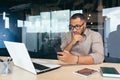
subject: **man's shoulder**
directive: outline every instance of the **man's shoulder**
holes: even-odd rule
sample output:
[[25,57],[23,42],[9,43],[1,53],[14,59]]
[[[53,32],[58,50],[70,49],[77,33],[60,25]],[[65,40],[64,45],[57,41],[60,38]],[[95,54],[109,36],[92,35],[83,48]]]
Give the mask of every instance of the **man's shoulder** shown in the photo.
[[100,34],[100,33],[91,29],[87,29],[89,33],[96,34]]
[[71,31],[67,32],[66,31],[66,35],[72,36],[71,35]]
[[63,37],[64,38],[69,38],[67,39],[71,38],[71,32],[69,31],[68,33],[67,31]]
[[102,35],[98,32],[90,29],[87,29],[87,34],[93,36],[93,35],[96,36],[100,36]]

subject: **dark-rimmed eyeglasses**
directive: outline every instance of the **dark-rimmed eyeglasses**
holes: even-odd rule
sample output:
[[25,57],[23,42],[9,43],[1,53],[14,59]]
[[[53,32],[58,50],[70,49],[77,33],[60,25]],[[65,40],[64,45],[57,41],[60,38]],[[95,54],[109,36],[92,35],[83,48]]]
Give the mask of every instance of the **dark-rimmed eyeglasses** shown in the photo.
[[78,30],[84,25],[84,21],[81,25],[76,25],[74,26],[70,25],[70,29],[73,30],[75,29]]

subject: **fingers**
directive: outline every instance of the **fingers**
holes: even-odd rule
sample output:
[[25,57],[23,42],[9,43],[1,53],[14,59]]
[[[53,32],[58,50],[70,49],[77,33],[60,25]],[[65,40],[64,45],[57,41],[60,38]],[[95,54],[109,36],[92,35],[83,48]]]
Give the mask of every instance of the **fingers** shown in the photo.
[[62,61],[65,61],[65,53],[63,52],[57,52],[57,58]]
[[61,54],[56,54],[59,56],[64,56]]
[[64,61],[65,60],[63,56],[59,56],[58,54],[57,58],[62,61]]
[[64,51],[64,52],[70,54],[69,51],[65,50]]
[[79,41],[80,43],[83,39],[83,36],[80,36]]
[[63,56],[63,52],[57,52],[58,57],[59,56]]
[[77,35],[75,36],[76,42],[78,41],[82,41],[83,38],[82,35]]

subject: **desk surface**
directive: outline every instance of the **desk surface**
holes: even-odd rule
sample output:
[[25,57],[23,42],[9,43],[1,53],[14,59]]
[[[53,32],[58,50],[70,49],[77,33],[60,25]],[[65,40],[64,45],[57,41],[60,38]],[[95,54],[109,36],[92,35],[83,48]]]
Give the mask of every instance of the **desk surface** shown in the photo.
[[[18,67],[14,66],[13,65],[13,70],[12,74],[6,75],[2,76],[4,75],[0,75],[0,80],[120,80],[120,78],[106,78],[101,76],[100,72],[98,72],[90,76],[86,77],[74,74],[73,73],[74,71],[84,68],[88,67],[86,68],[92,68],[98,70],[99,70],[101,66],[111,67],[115,67],[120,73],[120,64],[110,63],[101,63],[103,64],[91,65],[69,65],[63,66],[59,68],[48,72],[42,73],[38,75],[35,75]],[[53,60],[39,59],[41,60],[45,61],[44,60],[49,62],[58,64],[59,63],[58,60]],[[35,61],[39,61],[38,59],[34,59]]]

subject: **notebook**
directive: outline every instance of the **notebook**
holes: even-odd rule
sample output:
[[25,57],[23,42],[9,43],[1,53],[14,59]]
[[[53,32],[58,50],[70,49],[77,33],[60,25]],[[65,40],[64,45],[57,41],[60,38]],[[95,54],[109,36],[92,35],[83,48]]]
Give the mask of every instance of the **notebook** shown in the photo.
[[91,68],[82,68],[84,69],[80,69],[72,73],[79,75],[87,77],[99,71],[96,70]]
[[26,47],[24,43],[13,42],[9,41],[4,41],[4,43],[10,55],[13,60],[14,65],[19,66],[17,67],[23,68],[23,69],[33,73],[36,74],[37,74],[48,71],[56,69],[60,67],[62,65],[50,63],[41,61],[42,62],[36,63],[37,62],[32,62],[31,58],[30,57]]

